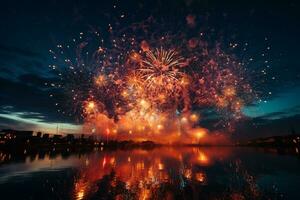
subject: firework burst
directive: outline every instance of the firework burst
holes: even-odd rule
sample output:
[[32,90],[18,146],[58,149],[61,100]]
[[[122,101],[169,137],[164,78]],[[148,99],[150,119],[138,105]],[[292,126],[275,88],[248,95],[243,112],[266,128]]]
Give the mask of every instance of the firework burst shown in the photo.
[[[96,31],[97,39],[94,43],[81,42],[76,47],[76,57],[72,59],[67,57],[61,45],[57,48],[63,59],[64,68],[55,68],[61,78],[62,84],[54,84],[54,87],[60,86],[71,98],[76,108],[81,114],[88,131],[102,135],[113,134],[117,138],[136,138],[152,139],[153,135],[158,134],[161,139],[163,131],[168,136],[172,135],[173,140],[180,140],[181,136],[199,138],[193,128],[202,128],[197,126],[199,122],[201,113],[195,113],[194,108],[200,109],[207,108],[212,109],[222,116],[221,122],[225,127],[229,122],[239,120],[243,117],[242,108],[253,101],[255,95],[247,77],[247,72],[240,61],[232,55],[228,54],[221,50],[220,45],[210,48],[206,40],[199,38],[185,38],[187,34],[177,34],[165,36],[148,36],[149,31],[145,31],[143,26],[142,30],[135,26],[134,31],[145,33],[143,38],[139,38],[132,35],[128,35],[125,29],[122,34],[112,35],[108,42],[109,47],[105,47],[104,39],[98,39],[99,33]],[[60,55],[54,55],[56,60]],[[145,37],[150,39],[146,42]],[[177,43],[182,40],[182,44]]]
[[176,51],[172,50],[165,50],[162,48],[152,51],[150,50],[146,52],[145,58],[141,60],[140,66],[138,70],[143,81],[144,87],[148,97],[152,99],[153,102],[166,103],[166,101],[176,101],[180,92],[182,88],[180,83],[183,80],[184,74],[181,70],[184,62],[184,58],[179,55]]

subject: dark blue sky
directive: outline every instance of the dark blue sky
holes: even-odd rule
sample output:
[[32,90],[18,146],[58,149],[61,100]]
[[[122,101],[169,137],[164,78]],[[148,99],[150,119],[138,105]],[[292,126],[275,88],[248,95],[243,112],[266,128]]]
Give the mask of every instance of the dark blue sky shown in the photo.
[[[50,63],[49,49],[53,48],[58,43],[72,39],[80,32],[87,32],[101,26],[106,26],[115,14],[124,13],[131,17],[128,21],[140,21],[150,16],[172,20],[185,19],[186,15],[191,14],[202,16],[205,21],[205,25],[215,29],[220,32],[225,41],[235,40],[239,43],[249,43],[249,51],[245,54],[237,52],[237,56],[243,59],[254,58],[254,62],[249,62],[249,68],[266,74],[263,81],[254,84],[261,93],[261,100],[244,109],[244,114],[249,118],[238,125],[238,137],[253,137],[269,135],[286,134],[293,128],[300,133],[300,73],[299,48],[300,22],[299,3],[295,0],[290,0],[278,2],[270,1],[246,1],[242,3],[238,1],[198,1],[194,0],[138,1],[68,1],[51,0],[47,1],[12,1],[2,2],[0,10],[0,23],[1,29],[0,36],[0,128],[32,129],[37,130],[54,131],[58,122],[60,127],[66,132],[76,128],[77,120],[68,118],[57,112],[55,101],[49,97],[52,89],[43,83],[53,81],[55,77],[48,67]],[[261,55],[267,47],[271,47],[265,59]],[[118,11],[113,10],[113,5],[118,5]]]

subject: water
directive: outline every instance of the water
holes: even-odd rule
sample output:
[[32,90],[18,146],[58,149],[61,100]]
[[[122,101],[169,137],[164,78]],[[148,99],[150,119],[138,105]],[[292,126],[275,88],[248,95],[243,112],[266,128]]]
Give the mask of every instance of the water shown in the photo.
[[162,147],[149,150],[140,149],[107,151],[98,149],[88,152],[73,153],[67,152],[39,152],[20,155],[1,152],[0,157],[2,161],[0,165],[0,191],[1,199],[89,199],[232,199],[236,200],[251,199],[300,199],[300,161],[299,156],[278,154],[275,150],[248,148],[224,147],[209,147],[197,148],[191,147],[173,148]]

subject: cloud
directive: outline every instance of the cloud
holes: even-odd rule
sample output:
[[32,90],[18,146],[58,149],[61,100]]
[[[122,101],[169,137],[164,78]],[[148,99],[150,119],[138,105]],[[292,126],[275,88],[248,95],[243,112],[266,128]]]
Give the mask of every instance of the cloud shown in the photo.
[[52,76],[52,75],[49,68],[48,68],[46,64],[47,62],[45,58],[40,54],[26,49],[22,49],[17,47],[7,46],[0,44],[0,77],[7,79],[14,80],[16,80],[21,76],[28,74],[35,74],[39,76],[46,77]]
[[38,119],[34,118],[22,118],[19,113],[12,113],[8,114],[0,114],[0,128],[5,129],[29,130],[36,131],[40,131],[52,133],[56,133],[57,129],[59,130],[59,133],[80,133],[81,131],[81,127],[80,125],[76,125],[65,123],[51,123],[47,122],[47,123],[43,122]]
[[[75,119],[57,112],[56,102],[63,107],[65,100],[64,93],[60,90],[54,89],[44,83],[50,83],[58,81],[46,64],[46,61],[41,54],[29,50],[16,47],[0,45],[0,108],[1,119],[0,119],[1,127],[6,128],[13,128],[17,127],[22,128],[35,128],[43,126],[53,128],[53,123],[63,123],[65,127],[69,127],[70,131],[74,129],[73,125],[80,123],[80,120],[73,120]],[[49,94],[55,94],[56,98],[50,98]]]
[[5,117],[1,117],[0,115],[0,129],[7,129],[24,130],[32,130],[36,129],[36,125],[29,123],[22,122],[18,120],[10,119]]
[[[300,134],[300,114],[297,114],[292,116],[288,116],[282,117],[282,115],[282,113],[273,113],[272,118],[268,118],[270,117],[268,116],[253,118],[249,118],[239,123],[236,130],[234,135],[233,136],[234,139],[245,139],[263,137],[271,136],[276,135],[287,135],[292,133],[292,129],[296,130],[296,133]],[[280,118],[277,118],[273,119],[274,116],[279,116],[277,115],[281,116]]]
[[276,97],[265,102],[263,101],[259,102],[254,105],[250,106],[246,106],[243,110],[243,112],[246,116],[255,118],[265,116],[272,115],[272,113],[280,113],[285,112],[287,116],[288,115],[292,115],[299,114],[300,112],[300,87],[293,87],[295,88],[291,88],[288,90],[282,90],[280,94],[279,95],[278,93]]
[[265,119],[276,119],[286,117],[287,113],[285,112],[271,112],[273,113],[269,113],[260,117],[260,118]]
[[38,119],[44,122],[62,122],[74,123],[70,117],[66,117],[57,112],[56,106],[55,108],[56,99],[50,99],[49,95],[51,88],[41,85],[44,79],[40,77],[36,76],[26,76],[26,78],[31,80],[26,82],[18,81],[13,81],[6,79],[0,78],[0,90],[2,91],[0,94],[0,113],[6,113],[4,114],[15,113],[19,113],[20,117],[27,118],[33,118]]

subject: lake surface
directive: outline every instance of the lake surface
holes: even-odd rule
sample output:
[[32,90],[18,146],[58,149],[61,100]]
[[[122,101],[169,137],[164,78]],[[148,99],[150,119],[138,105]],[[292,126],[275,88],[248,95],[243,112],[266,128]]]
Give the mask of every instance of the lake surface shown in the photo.
[[78,200],[85,199],[232,199],[236,200],[249,199],[300,199],[300,157],[296,155],[283,155],[272,149],[225,147],[204,147],[200,148],[188,147],[175,148],[165,147],[161,147],[148,150],[139,149],[106,151],[104,149],[96,149],[90,152],[73,153],[67,152],[46,152],[27,155],[25,151],[23,155],[0,152],[1,161],[0,168],[0,189],[1,199],[74,199]]

